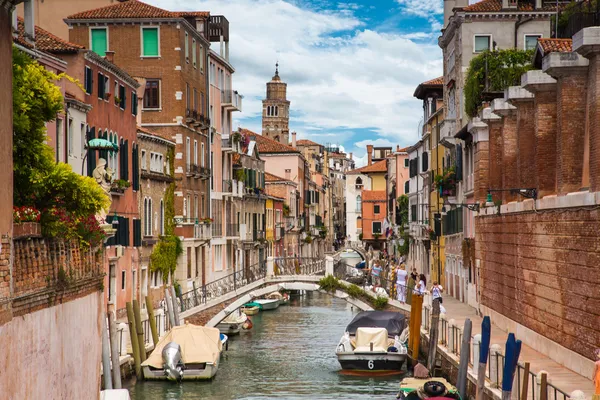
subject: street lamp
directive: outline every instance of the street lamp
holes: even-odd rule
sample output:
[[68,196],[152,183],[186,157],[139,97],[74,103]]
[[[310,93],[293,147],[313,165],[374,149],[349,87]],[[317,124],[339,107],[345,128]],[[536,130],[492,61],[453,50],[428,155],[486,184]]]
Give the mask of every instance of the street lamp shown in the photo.
[[113,219],[111,223],[113,225],[117,225],[119,224],[117,212],[115,210],[114,214]]

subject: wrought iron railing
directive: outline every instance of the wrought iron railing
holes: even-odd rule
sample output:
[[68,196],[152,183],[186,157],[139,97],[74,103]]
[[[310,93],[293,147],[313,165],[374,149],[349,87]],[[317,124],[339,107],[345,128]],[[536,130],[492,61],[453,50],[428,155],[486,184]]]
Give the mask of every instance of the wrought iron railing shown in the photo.
[[586,1],[571,2],[559,12],[558,25],[555,18],[552,22],[553,26],[553,32],[557,33],[557,37],[562,38],[571,38],[579,31],[585,28],[600,25],[600,4],[598,1],[594,2],[588,0]]
[[239,271],[235,271],[231,274],[188,292],[182,294],[180,298],[182,311],[184,311],[200,305],[205,304],[210,301],[226,294],[234,291],[239,288],[266,277],[266,260],[243,269]]

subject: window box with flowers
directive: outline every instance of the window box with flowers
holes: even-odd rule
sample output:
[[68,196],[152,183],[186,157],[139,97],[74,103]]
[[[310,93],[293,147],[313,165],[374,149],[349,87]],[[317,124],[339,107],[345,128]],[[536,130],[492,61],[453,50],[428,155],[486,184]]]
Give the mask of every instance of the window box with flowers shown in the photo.
[[209,225],[212,224],[213,220],[212,218],[205,218],[201,219],[201,221],[203,224]]
[[436,189],[442,197],[452,197],[456,196],[456,184],[457,186],[455,168],[456,167],[452,166],[444,171],[443,174],[439,174],[435,176],[434,181],[434,185]]
[[40,225],[41,212],[34,207],[26,206],[20,207],[13,207],[13,238],[36,237],[41,237],[41,223]]
[[428,235],[430,240],[433,241],[437,240],[437,236],[434,230],[428,227],[427,229]]
[[123,194],[127,188],[131,185],[129,181],[121,179],[119,179],[112,182],[111,189],[110,188],[111,193],[119,194]]

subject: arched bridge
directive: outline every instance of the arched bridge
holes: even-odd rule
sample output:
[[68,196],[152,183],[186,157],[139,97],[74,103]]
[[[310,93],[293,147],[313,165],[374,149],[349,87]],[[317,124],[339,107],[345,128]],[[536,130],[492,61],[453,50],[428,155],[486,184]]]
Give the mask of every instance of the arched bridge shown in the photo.
[[346,250],[351,250],[357,253],[361,256],[363,260],[368,261],[369,261],[369,255],[367,251],[363,247],[356,245],[350,244],[352,245],[348,245],[343,248],[339,249],[337,252],[333,254],[334,259],[338,260],[343,252],[348,251]]
[[[281,289],[315,291],[319,290],[318,281],[327,274],[334,275],[334,259],[331,255],[324,259],[304,258],[275,258],[269,257],[266,262],[256,264],[241,271],[237,271],[223,278],[181,295],[181,308],[180,317],[192,323],[200,325],[216,326],[221,320],[244,304],[254,299]],[[365,310],[372,309],[366,303],[349,297],[345,292],[337,291],[334,296],[345,299],[359,308]]]

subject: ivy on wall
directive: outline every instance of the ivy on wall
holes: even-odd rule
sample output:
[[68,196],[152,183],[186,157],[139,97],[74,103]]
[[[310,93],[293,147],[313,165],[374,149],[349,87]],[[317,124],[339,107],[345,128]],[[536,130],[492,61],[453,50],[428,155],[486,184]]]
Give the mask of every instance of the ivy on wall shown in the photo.
[[533,50],[528,51],[513,49],[504,49],[506,50],[486,51],[475,57],[471,61],[467,72],[464,91],[465,101],[465,110],[468,116],[472,117],[476,116],[483,101],[485,92],[499,92],[511,86],[519,85],[522,74],[533,68],[532,62]]

